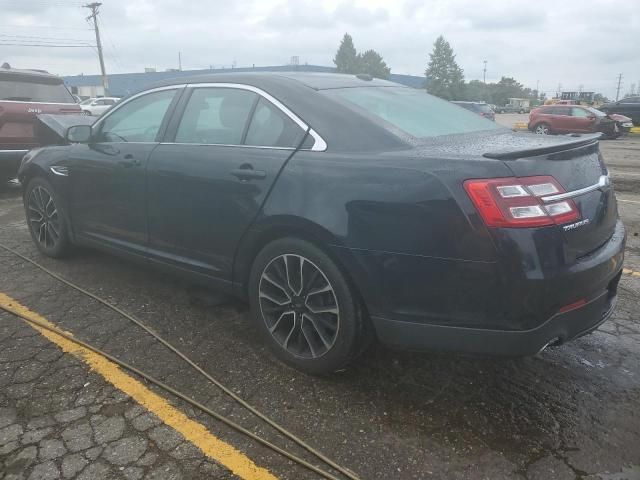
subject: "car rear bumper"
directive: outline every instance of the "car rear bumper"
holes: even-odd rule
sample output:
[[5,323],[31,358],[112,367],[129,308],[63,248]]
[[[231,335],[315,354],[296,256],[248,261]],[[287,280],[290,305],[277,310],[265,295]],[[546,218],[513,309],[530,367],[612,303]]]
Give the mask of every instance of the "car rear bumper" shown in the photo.
[[[452,261],[413,257],[406,258],[395,255],[359,256],[356,263],[366,264],[366,279],[354,274],[354,279],[359,286],[365,283],[382,285],[377,289],[366,288],[361,290],[379,340],[388,346],[416,350],[450,350],[475,353],[506,355],[528,355],[536,353],[550,343],[563,343],[597,328],[613,311],[619,279],[621,275],[626,237],[623,223],[618,219],[613,234],[607,242],[596,250],[576,261],[543,269],[519,270],[518,262],[511,259],[507,264]],[[568,309],[573,304],[580,304],[578,308]],[[528,262],[536,263],[530,258],[524,258]]]
[[387,345],[404,349],[415,350],[455,351],[482,354],[512,356],[524,356],[536,354],[547,346],[561,344],[591,332],[596,329],[612,315],[615,305],[617,283],[620,277],[619,273],[609,289],[579,308],[555,315],[542,325],[536,328],[524,331],[513,331],[455,327],[413,323],[374,317],[372,319],[379,339]]
[[28,150],[6,150],[0,149],[0,175],[4,177],[11,176],[16,176],[21,160]]

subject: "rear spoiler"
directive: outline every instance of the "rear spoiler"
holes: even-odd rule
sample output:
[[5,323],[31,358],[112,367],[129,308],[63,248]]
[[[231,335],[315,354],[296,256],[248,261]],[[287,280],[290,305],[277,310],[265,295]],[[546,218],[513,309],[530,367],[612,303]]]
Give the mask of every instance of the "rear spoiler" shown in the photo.
[[[597,144],[602,135],[600,132],[596,134],[580,135],[562,138],[564,141],[555,142],[551,144],[537,146],[519,150],[515,150],[491,152],[484,153],[482,157],[501,160],[514,160],[520,158],[556,153],[568,150]],[[571,140],[564,140],[571,137]]]

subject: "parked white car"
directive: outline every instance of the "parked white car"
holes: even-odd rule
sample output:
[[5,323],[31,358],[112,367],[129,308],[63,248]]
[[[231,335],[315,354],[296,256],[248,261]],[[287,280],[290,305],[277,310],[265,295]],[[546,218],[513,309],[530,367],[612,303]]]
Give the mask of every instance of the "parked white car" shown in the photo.
[[98,98],[91,98],[84,101],[80,103],[82,109],[84,114],[89,115],[98,116],[100,115],[118,102],[120,99],[116,97],[102,97]]

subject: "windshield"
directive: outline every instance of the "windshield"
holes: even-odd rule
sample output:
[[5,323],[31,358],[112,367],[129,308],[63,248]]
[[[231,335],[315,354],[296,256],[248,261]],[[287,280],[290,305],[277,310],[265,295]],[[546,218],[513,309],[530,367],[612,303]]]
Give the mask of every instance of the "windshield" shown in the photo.
[[79,104],[81,105],[86,105],[90,104],[95,100],[92,98],[88,98],[90,99],[86,99]]
[[587,110],[592,113],[596,115],[598,117],[606,117],[607,115],[601,111],[596,109],[592,107],[587,107]]
[[76,103],[73,97],[62,83],[55,84],[47,83],[39,83],[30,81],[0,80],[0,100],[31,102],[58,103]]
[[414,137],[422,138],[498,129],[502,128],[493,122],[447,101],[428,94],[421,90],[399,87],[358,87],[324,90],[323,93],[341,102],[357,109],[374,120],[381,120],[386,124],[401,130]]

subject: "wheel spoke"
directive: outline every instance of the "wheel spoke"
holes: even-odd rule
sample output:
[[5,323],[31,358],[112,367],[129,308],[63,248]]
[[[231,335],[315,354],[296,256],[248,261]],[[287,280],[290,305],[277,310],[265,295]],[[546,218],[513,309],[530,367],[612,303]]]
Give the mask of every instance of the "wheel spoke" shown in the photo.
[[313,290],[308,293],[307,294],[307,298],[310,296],[316,295],[318,294],[327,292],[332,291],[332,289],[330,285],[328,284],[324,287],[318,288]]
[[283,292],[288,299],[290,300],[290,296],[285,287],[278,282],[272,277],[267,273],[262,274],[262,278]]
[[311,354],[313,358],[316,358],[318,355],[314,346],[305,329],[301,328],[302,333],[304,338],[306,342],[309,347]]
[[308,304],[306,304],[306,305],[309,310],[310,311],[315,314],[330,313],[336,315],[338,315],[338,307],[336,306],[329,306],[316,308]]
[[288,298],[284,301],[279,301],[274,298],[271,296],[263,292],[260,292],[260,298],[263,298],[276,305],[281,306],[289,305],[292,301]]
[[304,314],[303,317],[309,320],[309,324],[311,324],[313,328],[325,346],[327,350],[331,347],[332,343],[330,339],[326,338],[325,331],[317,325],[315,320],[311,315]]
[[292,336],[296,329],[297,325],[297,316],[298,315],[294,314],[294,321],[292,325],[291,329],[284,341],[283,344],[284,348],[287,349]]
[[269,327],[270,332],[272,333],[277,329],[283,318],[287,315],[295,314],[295,312],[291,310],[285,310],[276,321],[273,326]]
[[47,225],[47,226],[49,234],[54,244],[56,242],[59,237],[59,233],[50,221]]
[[291,355],[303,358],[319,358],[329,351],[335,343],[338,335],[340,318],[338,304],[335,292],[330,282],[320,268],[311,261],[299,254],[286,253],[274,258],[264,269],[260,278],[258,293],[261,314],[265,325],[275,341]]

